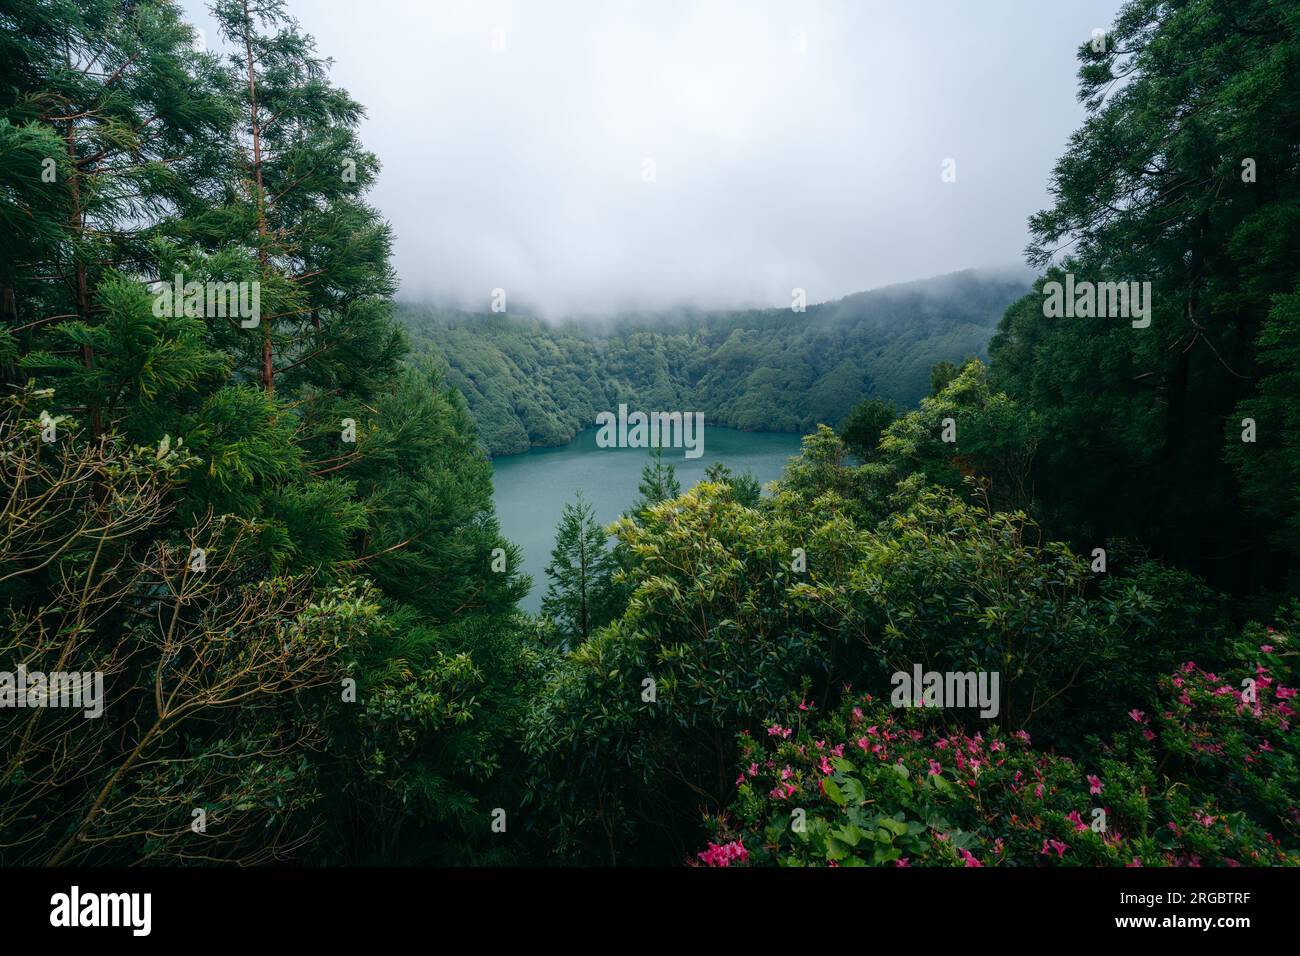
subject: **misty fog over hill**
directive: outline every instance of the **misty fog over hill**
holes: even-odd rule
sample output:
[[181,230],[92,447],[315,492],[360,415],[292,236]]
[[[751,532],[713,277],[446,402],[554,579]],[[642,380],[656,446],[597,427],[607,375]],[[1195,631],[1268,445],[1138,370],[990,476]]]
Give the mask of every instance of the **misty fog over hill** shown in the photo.
[[403,303],[397,309],[413,340],[416,361],[432,361],[465,397],[490,454],[498,455],[567,442],[601,411],[626,403],[631,407],[702,410],[709,422],[747,430],[803,432],[820,423],[838,425],[863,396],[876,396],[908,407],[928,391],[933,364],[982,355],[1005,308],[1030,289],[1031,273],[1024,267],[995,270],[969,270],[864,292],[805,308],[712,311],[686,308],[656,313],[635,313],[561,324],[512,314],[468,313]]

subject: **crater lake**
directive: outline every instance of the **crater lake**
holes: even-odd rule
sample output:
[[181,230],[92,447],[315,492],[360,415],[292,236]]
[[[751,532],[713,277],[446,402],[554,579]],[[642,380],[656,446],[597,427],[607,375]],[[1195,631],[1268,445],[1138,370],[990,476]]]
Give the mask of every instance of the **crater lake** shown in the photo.
[[[521,548],[524,572],[533,578],[533,589],[520,605],[526,611],[537,613],[548,582],[544,569],[550,559],[555,530],[565,505],[574,502],[580,490],[593,507],[597,518],[604,526],[618,518],[636,499],[642,468],[652,459],[650,450],[639,448],[598,448],[595,428],[582,431],[568,445],[534,449],[519,455],[502,456],[493,460],[495,509],[505,537]],[[801,435],[789,433],[747,432],[711,425],[706,428],[703,455],[687,460],[683,448],[664,448],[663,463],[672,465],[683,492],[704,478],[707,466],[720,460],[738,475],[748,471],[764,485],[780,476],[787,460],[801,449]]]

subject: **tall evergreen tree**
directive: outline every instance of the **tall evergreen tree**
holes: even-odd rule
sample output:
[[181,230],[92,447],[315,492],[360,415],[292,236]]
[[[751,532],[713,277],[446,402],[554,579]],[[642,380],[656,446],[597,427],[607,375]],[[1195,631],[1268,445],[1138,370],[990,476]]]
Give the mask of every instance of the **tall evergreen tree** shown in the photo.
[[[1030,259],[1050,269],[1047,280],[1151,282],[1149,327],[1134,327],[1128,316],[1047,318],[1041,288],[1010,310],[990,348],[995,385],[1036,411],[1045,429],[1034,474],[1050,521],[1088,547],[1111,537],[1139,538],[1163,555],[1239,592],[1274,587],[1296,558],[1294,546],[1270,541],[1267,523],[1244,517],[1242,485],[1224,458],[1241,440],[1241,429],[1224,428],[1260,386],[1260,334],[1276,294],[1293,293],[1300,270],[1294,251],[1300,241],[1300,91],[1295,64],[1300,52],[1300,9],[1266,0],[1130,0],[1103,41],[1081,45],[1080,97],[1090,113],[1052,175],[1053,205],[1031,219]],[[1258,431],[1279,442],[1288,424],[1276,415],[1264,415]]]
[[628,512],[634,516],[641,516],[653,506],[681,495],[681,487],[672,464],[663,462],[663,448],[655,446],[650,453],[650,461],[643,467],[638,486],[638,495]]
[[[3,854],[21,862],[225,859],[254,862],[304,854],[317,861],[465,861],[487,844],[476,821],[483,801],[503,801],[510,774],[487,783],[508,758],[527,660],[515,603],[528,586],[492,512],[490,470],[462,401],[434,375],[402,367],[406,343],[390,315],[389,229],[361,198],[379,165],[355,138],[361,107],[327,81],[327,66],[276,2],[217,3],[215,13],[237,55],[226,65],[196,49],[171,0],[0,0],[0,221],[15,226],[0,237],[0,373],[11,386],[31,376],[22,408],[0,420],[14,501],[37,507],[0,514],[0,620],[22,623],[0,638],[0,648],[46,665],[74,652],[107,663],[119,720],[76,738],[89,754],[90,777],[37,711],[2,725],[0,846],[35,845],[56,834],[51,856]],[[207,308],[158,310],[156,280],[259,282],[263,321],[252,329]],[[208,799],[220,793],[210,811],[212,845],[198,846],[175,801]],[[42,814],[32,816],[23,774],[41,775]]]
[[609,619],[610,580],[615,568],[604,530],[596,520],[592,505],[580,493],[574,503],[565,505],[557,529],[550,561],[544,570],[551,580],[542,602],[542,612],[556,622],[570,647],[586,641],[594,630]]
[[211,10],[232,50],[229,59],[240,112],[241,186],[229,212],[244,241],[256,251],[262,288],[262,322],[245,351],[246,365],[269,394],[275,391],[277,378],[297,372],[296,378],[327,390],[341,374],[356,379],[377,363],[390,372],[400,349],[382,304],[395,288],[388,260],[391,242],[390,228],[360,199],[378,171],[377,157],[362,148],[356,134],[363,107],[328,81],[329,61],[316,56],[313,42],[286,13],[283,0],[215,0]]
[[[4,82],[0,82],[1,172],[16,185],[0,202],[0,215],[14,227],[0,246],[0,309],[25,374],[51,374],[64,385],[56,399],[66,409],[79,411],[96,434],[108,426],[104,397],[113,387],[98,370],[97,351],[111,336],[100,323],[106,307],[98,299],[98,285],[114,272],[149,278],[154,274],[148,240],[167,228],[190,202],[195,189],[219,176],[201,143],[220,138],[232,115],[209,59],[192,55],[192,34],[168,0],[44,2],[4,4]],[[176,356],[164,348],[150,351],[147,360],[160,376],[193,374],[193,356]],[[149,315],[136,307],[111,317],[119,332],[148,334]]]

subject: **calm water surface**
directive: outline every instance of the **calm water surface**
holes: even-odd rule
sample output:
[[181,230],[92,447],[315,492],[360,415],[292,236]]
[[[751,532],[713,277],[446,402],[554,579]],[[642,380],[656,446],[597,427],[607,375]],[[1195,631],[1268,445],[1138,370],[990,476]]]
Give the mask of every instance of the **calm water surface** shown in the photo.
[[[496,510],[505,537],[522,548],[525,572],[533,578],[533,590],[521,605],[526,611],[537,612],[547,584],[544,568],[549,561],[556,528],[564,505],[573,501],[580,489],[603,525],[613,521],[635,500],[642,467],[650,460],[647,449],[597,448],[595,428],[580,433],[569,445],[496,458],[493,463]],[[706,467],[720,460],[738,474],[749,470],[763,484],[779,477],[787,459],[800,451],[800,436],[793,434],[745,432],[709,425],[705,433],[704,454],[694,459],[685,459],[683,449],[664,449],[664,463],[672,464],[684,491],[703,478]]]

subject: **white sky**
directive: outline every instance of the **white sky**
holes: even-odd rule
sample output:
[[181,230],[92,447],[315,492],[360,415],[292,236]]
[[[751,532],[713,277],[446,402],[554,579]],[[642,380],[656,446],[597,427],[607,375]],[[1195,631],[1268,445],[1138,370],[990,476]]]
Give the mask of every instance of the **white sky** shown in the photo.
[[[1077,46],[1112,21],[1121,0],[785,0],[289,0],[288,9],[336,64],[332,76],[369,110],[361,136],[384,166],[370,199],[394,226],[401,295],[486,310],[493,287],[506,288],[512,311],[527,303],[550,314],[670,306],[788,305],[796,285],[815,303],[876,286],[968,268],[1018,263],[1027,240],[1026,218],[1047,203],[1047,176],[1084,111],[1076,99]],[[199,0],[181,0],[192,22],[217,35]],[[941,181],[942,162],[956,160],[956,183]],[[655,162],[655,183],[642,181],[646,159]],[[806,39],[806,52],[796,52],[796,30]],[[493,51],[495,30],[505,48]]]

